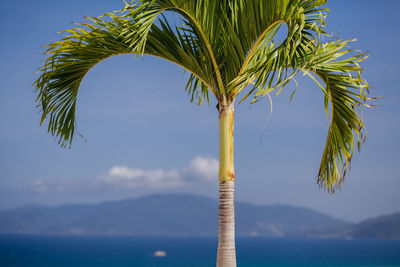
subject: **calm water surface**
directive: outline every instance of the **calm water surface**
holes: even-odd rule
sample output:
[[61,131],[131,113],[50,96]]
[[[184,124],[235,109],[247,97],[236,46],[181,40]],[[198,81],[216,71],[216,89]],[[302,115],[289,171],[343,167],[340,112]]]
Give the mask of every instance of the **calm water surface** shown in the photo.
[[[126,237],[71,237],[49,236],[8,236],[0,236],[0,266],[9,267],[100,267],[162,267],[166,266],[181,267],[192,267],[215,266],[217,242],[216,238],[148,238]],[[285,266],[400,266],[400,241],[342,240],[305,240],[261,238],[237,238],[238,267]],[[156,258],[151,255],[157,250],[164,250],[168,255],[164,258]]]

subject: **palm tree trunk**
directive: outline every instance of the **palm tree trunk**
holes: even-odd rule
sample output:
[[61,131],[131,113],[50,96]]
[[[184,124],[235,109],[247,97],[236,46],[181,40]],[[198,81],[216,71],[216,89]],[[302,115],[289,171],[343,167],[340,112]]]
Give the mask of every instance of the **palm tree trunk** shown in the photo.
[[227,106],[219,105],[219,130],[220,152],[219,186],[219,231],[218,242],[217,263],[217,267],[236,267],[235,234],[234,201],[234,178],[233,145],[234,108],[233,103]]

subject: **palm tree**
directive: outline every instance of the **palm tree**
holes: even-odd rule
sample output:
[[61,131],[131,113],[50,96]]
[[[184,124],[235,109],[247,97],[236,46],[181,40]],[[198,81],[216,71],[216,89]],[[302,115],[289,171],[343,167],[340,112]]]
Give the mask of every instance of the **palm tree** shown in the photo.
[[[58,141],[62,147],[70,146],[75,132],[75,117],[76,101],[80,83],[90,69],[104,59],[121,54],[148,55],[158,57],[177,64],[190,73],[186,87],[192,102],[208,101],[210,93],[216,97],[219,114],[220,165],[219,174],[219,237],[217,259],[217,266],[236,266],[234,227],[234,171],[233,148],[234,104],[240,93],[240,102],[250,97],[253,103],[273,93],[277,95],[299,72],[311,77],[322,90],[326,114],[330,119],[330,125],[317,177],[318,184],[329,192],[333,192],[342,184],[356,146],[360,147],[365,135],[361,106],[372,107],[367,104],[369,89],[368,85],[361,77],[361,69],[358,63],[365,58],[365,54],[347,48],[350,40],[331,40],[324,30],[327,9],[323,8],[324,0],[164,0],[140,0],[127,3],[122,10],[87,19],[87,23],[80,23],[77,28],[65,31],[65,37],[48,45],[45,53],[47,58],[35,83],[38,102],[42,112],[41,123],[48,120],[48,130]],[[285,33],[284,38],[278,38],[281,27]]]

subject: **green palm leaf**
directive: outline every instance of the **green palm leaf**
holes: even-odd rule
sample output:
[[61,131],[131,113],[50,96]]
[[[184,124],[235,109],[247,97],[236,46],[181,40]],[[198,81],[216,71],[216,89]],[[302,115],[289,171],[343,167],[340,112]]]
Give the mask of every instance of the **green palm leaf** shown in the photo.
[[[192,25],[188,28],[176,27],[174,30],[160,13],[159,25],[153,23],[148,27],[148,17],[128,17],[133,14],[129,13],[119,17],[113,14],[104,14],[108,20],[101,18],[94,18],[90,19],[92,23],[81,23],[79,28],[63,31],[69,34],[61,40],[48,45],[45,53],[48,57],[40,70],[41,76],[34,82],[38,93],[37,101],[41,104],[42,114],[41,124],[49,118],[48,131],[58,138],[59,143],[63,146],[71,143],[75,128],[75,114],[76,100],[80,83],[88,71],[99,62],[112,56],[123,54],[145,54],[163,58],[179,65],[191,72],[191,79],[195,83],[188,83],[188,90],[194,94],[199,102],[208,97],[208,90],[214,91],[217,87],[217,83],[214,79],[212,63],[207,61],[203,50],[199,48],[199,39],[189,30]],[[142,44],[143,37],[146,41],[146,45]],[[127,10],[132,9],[128,4]],[[126,12],[125,8],[119,12]],[[144,31],[149,27],[148,32]]]
[[[35,84],[38,94],[37,98],[42,110],[41,124],[48,119],[48,131],[56,137],[62,146],[70,145],[74,135],[76,100],[80,84],[86,73],[98,63],[109,57],[122,54],[149,55],[165,59],[178,65],[190,73],[186,88],[191,100],[199,104],[203,101],[208,101],[210,91],[222,106],[232,103],[243,90],[247,90],[241,98],[241,102],[251,95],[253,103],[273,92],[277,94],[300,72],[312,77],[325,93],[325,110],[332,120],[318,175],[318,183],[331,191],[340,186],[344,178],[356,145],[365,136],[360,107],[367,101],[368,85],[360,78],[361,69],[358,64],[364,58],[364,54],[347,49],[348,41],[342,41],[323,43],[326,9],[321,7],[326,1],[310,0],[251,1],[237,0],[192,1],[186,0],[142,0],[129,2],[122,10],[95,18],[89,18],[88,23],[80,23],[77,28],[65,31],[66,37],[47,46],[47,58],[40,71],[40,75]],[[287,34],[281,41],[276,38],[281,27],[287,27]],[[176,22],[171,23],[171,15]]]
[[[320,86],[324,93],[324,100],[326,114],[330,117],[331,121],[318,175],[318,182],[321,187],[324,187],[331,192],[340,187],[350,166],[352,157],[356,146],[360,149],[362,141],[365,139],[366,132],[362,118],[362,113],[361,106],[374,107],[364,102],[372,99],[368,97],[369,87],[366,81],[361,78],[362,68],[357,64],[366,58],[365,53],[357,53],[353,50],[345,48],[350,41],[337,41],[324,44],[319,44],[313,47],[313,54],[309,57],[310,60],[303,70],[309,76]],[[323,85],[317,81],[318,77],[323,83]]]

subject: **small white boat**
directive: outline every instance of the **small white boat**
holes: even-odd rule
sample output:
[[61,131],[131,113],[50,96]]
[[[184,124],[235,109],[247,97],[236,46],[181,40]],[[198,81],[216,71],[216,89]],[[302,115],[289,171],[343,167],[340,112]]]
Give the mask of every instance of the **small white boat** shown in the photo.
[[161,250],[158,250],[153,253],[153,257],[166,257],[167,253],[166,252]]

